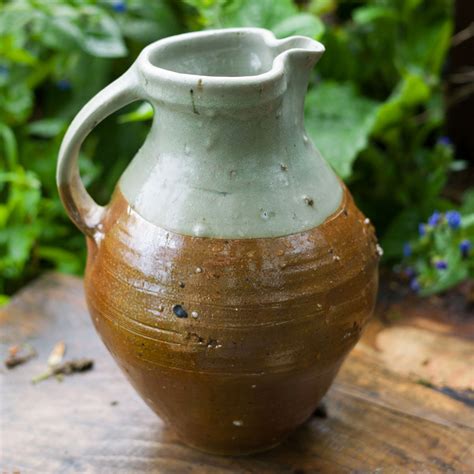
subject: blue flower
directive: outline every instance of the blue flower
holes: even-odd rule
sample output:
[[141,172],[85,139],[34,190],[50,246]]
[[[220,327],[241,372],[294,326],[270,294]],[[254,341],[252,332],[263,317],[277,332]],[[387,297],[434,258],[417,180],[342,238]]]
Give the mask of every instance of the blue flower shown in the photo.
[[403,246],[403,253],[404,257],[410,257],[412,254],[412,247],[410,243],[406,242]]
[[124,1],[117,1],[112,5],[112,9],[117,13],[124,13],[126,10],[127,9],[126,4]]
[[421,286],[417,278],[413,278],[410,282],[410,287],[412,291],[417,292],[421,289]]
[[449,137],[445,136],[443,136],[438,139],[438,144],[440,144],[446,146],[452,146],[452,143]]
[[464,240],[460,242],[459,246],[461,254],[463,258],[467,258],[469,254],[472,247],[472,244],[470,240],[466,239],[464,239]]
[[428,220],[428,225],[434,227],[439,223],[441,219],[441,213],[435,210]]
[[62,91],[66,91],[70,90],[72,86],[71,85],[70,81],[66,79],[62,79],[58,81],[56,85],[57,85],[58,89],[59,89]]
[[416,276],[416,272],[414,268],[412,267],[406,267],[404,271],[405,275],[409,278],[412,278]]
[[446,261],[442,260],[437,260],[434,264],[435,268],[439,270],[446,270],[448,267],[448,265]]
[[424,223],[420,223],[418,227],[418,231],[420,236],[425,236],[426,234],[426,225]]
[[457,211],[447,211],[445,215],[446,220],[449,226],[453,229],[457,229],[460,227],[461,223],[461,214]]

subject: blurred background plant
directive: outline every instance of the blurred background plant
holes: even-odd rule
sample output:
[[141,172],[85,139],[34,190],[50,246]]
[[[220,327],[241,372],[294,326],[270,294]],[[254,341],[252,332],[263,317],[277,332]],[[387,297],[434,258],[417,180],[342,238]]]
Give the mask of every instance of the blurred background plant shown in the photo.
[[[267,0],[5,0],[0,5],[0,292],[3,301],[23,284],[46,269],[82,273],[85,255],[83,238],[64,215],[55,187],[55,170],[58,147],[69,122],[86,101],[125,70],[145,45],[166,36],[206,28],[240,26],[258,26],[272,29],[279,38],[293,34],[309,35],[325,43],[327,51],[315,71],[305,106],[307,130],[321,152],[350,187],[360,207],[375,224],[385,252],[385,264],[392,265],[403,260],[401,269],[411,271],[411,287],[424,293],[441,291],[473,274],[473,193],[465,193],[465,201],[445,197],[447,180],[467,167],[466,157],[456,151],[444,132],[445,112],[443,70],[453,31],[453,6],[451,0],[311,0],[307,1]],[[99,126],[86,141],[80,160],[81,174],[93,197],[105,204],[118,178],[146,136],[152,112],[147,103],[121,112]],[[418,223],[426,221],[436,208],[440,214],[439,224],[428,226],[417,241]],[[462,212],[461,229],[451,227],[447,211]],[[440,268],[440,260],[448,264],[446,269]]]
[[409,242],[405,242],[403,248],[404,257],[402,267],[398,268],[409,281],[411,289],[415,292],[425,295],[441,292],[465,280],[474,278],[474,262],[473,253],[474,231],[474,192],[470,191],[466,196],[465,201],[460,211],[450,210],[444,213],[435,210],[425,223],[420,223],[418,229],[419,237]]

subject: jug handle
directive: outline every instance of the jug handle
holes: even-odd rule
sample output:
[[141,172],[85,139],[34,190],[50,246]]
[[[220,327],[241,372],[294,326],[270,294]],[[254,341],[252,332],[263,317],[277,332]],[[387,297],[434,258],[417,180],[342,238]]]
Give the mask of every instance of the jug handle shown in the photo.
[[81,180],[78,165],[78,158],[80,147],[85,139],[97,124],[119,109],[137,100],[146,100],[144,92],[140,85],[137,71],[134,66],[92,98],[80,111],[72,121],[63,139],[59,152],[56,178],[60,197],[70,218],[83,233],[95,240],[105,211],[105,207],[98,205],[88,193]]

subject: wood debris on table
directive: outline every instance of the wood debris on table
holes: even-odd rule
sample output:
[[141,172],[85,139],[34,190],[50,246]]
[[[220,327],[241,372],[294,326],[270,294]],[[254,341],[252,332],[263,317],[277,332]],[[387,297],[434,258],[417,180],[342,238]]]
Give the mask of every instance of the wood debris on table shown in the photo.
[[32,383],[37,383],[41,381],[45,380],[53,376],[64,375],[70,375],[74,373],[87,371],[93,369],[94,362],[92,359],[84,358],[79,359],[74,359],[49,368],[48,370],[32,379]]
[[63,360],[66,350],[66,346],[63,341],[59,341],[54,347],[48,359],[48,367],[46,371],[33,378],[31,382],[36,383],[45,380],[53,376],[56,376],[60,382],[63,376],[79,372],[84,372],[92,369],[94,364],[93,359],[87,358],[83,358],[75,359],[63,362]]
[[37,355],[36,351],[31,345],[27,344],[17,344],[12,346],[8,350],[8,355],[4,361],[4,363],[7,369],[12,369],[19,365],[26,363]]
[[64,342],[65,341],[58,341],[60,342],[56,343],[48,359],[48,365],[49,367],[53,367],[61,363],[63,360],[66,350],[66,346]]

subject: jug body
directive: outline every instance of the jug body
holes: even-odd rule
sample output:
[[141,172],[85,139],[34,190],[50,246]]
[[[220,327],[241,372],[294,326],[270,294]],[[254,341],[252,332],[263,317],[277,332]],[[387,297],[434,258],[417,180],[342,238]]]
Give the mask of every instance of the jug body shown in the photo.
[[[323,50],[319,43],[300,37],[278,40],[265,30],[246,28],[188,34],[158,42],[143,51],[134,67],[85,106],[67,133],[61,151],[57,178],[62,197],[71,217],[88,238],[88,259],[85,277],[86,298],[94,325],[113,357],[147,404],[191,446],[218,454],[245,454],[271,448],[311,416],[372,313],[377,289],[378,253],[374,229],[356,207],[346,187],[335,176],[305,135],[302,110],[309,72]],[[93,203],[80,182],[75,163],[81,141],[95,123],[123,105],[137,99],[149,100],[157,112],[147,141],[124,173],[108,206],[103,208]]]

